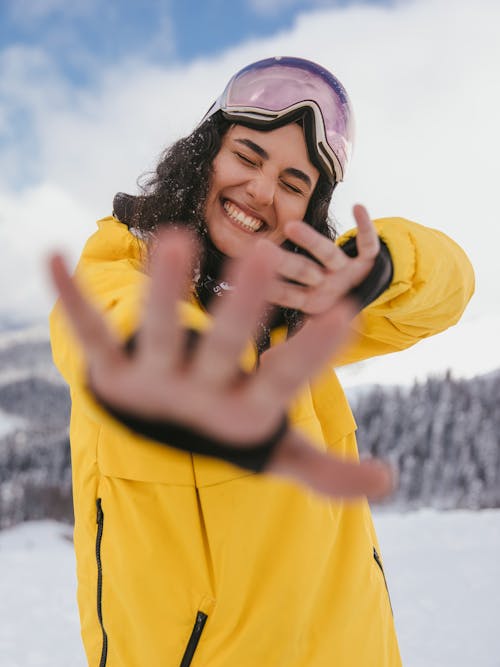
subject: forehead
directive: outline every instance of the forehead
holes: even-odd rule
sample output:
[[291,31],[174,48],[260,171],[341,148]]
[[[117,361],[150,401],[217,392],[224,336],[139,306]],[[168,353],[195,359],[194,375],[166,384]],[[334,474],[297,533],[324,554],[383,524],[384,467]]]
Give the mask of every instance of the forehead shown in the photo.
[[284,167],[294,167],[299,168],[313,176],[319,173],[310,160],[302,127],[296,123],[291,123],[282,127],[268,131],[257,130],[240,125],[232,125],[225,137],[225,141],[238,143],[246,139],[263,149],[268,155],[270,160],[282,163]]

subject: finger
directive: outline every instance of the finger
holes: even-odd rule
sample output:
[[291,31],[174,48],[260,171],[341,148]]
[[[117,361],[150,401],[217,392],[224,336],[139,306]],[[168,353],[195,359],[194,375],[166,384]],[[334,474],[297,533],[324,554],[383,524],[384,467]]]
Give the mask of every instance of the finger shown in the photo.
[[286,308],[298,310],[307,315],[315,315],[320,314],[331,308],[336,301],[347,293],[349,287],[345,288],[344,285],[346,281],[343,275],[338,279],[336,275],[334,280],[331,278],[325,278],[322,285],[316,288],[308,286],[297,285],[278,279],[273,280],[269,286],[267,298],[270,303]]
[[285,232],[288,238],[294,243],[307,251],[311,254],[326,268],[331,271],[338,271],[348,264],[349,259],[346,255],[333,241],[317,231],[307,224],[303,222],[294,221],[287,224],[285,228]]
[[185,333],[179,322],[178,306],[179,302],[187,292],[192,274],[193,253],[195,245],[193,239],[187,232],[179,230],[166,230],[159,237],[151,262],[151,285],[146,301],[143,319],[138,336],[138,352],[146,365],[157,370],[168,371],[182,364]]
[[358,204],[353,207],[353,214],[355,218],[358,229],[356,243],[358,252],[358,256],[364,259],[371,259],[375,258],[379,251],[380,247],[380,243],[377,231],[370,217],[366,208],[362,205]]
[[301,285],[295,285],[287,282],[277,277],[269,283],[267,294],[267,300],[271,303],[286,308],[291,308],[303,312],[307,312],[307,303],[309,292],[309,288]]
[[273,264],[274,252],[271,244],[265,241],[258,243],[253,253],[233,264],[228,280],[235,288],[231,295],[219,299],[213,312],[213,325],[207,334],[202,337],[197,348],[197,353],[192,365],[193,371],[198,377],[200,382],[209,384],[213,388],[229,382],[239,374],[241,356],[254,332],[265,305],[269,284],[274,275]]
[[316,286],[320,285],[324,278],[324,270],[314,261],[299,253],[290,251],[280,247],[274,246],[275,260],[275,269],[278,275],[286,279],[295,281],[303,285],[310,286]]
[[367,496],[371,501],[379,501],[391,494],[396,488],[396,474],[387,463],[374,459],[357,462],[341,459],[329,453],[323,452],[311,446],[303,435],[296,431],[291,430],[278,445],[267,467],[266,472],[291,479],[321,495],[339,499],[354,499]]
[[353,303],[344,299],[324,314],[309,319],[303,328],[284,344],[271,349],[266,355],[266,360],[250,383],[254,401],[275,401],[284,408],[306,381],[316,375],[347,340],[350,332],[349,324],[356,311]]
[[49,258],[49,268],[52,280],[59,295],[61,304],[73,330],[83,348],[89,367],[104,368],[121,358],[121,345],[108,328],[101,314],[84,296],[74,280],[70,275],[61,255],[55,254]]

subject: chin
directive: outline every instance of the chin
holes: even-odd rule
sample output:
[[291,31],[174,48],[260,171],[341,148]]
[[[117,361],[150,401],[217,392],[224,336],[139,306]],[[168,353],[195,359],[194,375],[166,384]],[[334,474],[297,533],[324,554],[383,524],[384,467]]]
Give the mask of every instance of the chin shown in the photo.
[[252,238],[248,233],[237,230],[227,229],[221,230],[212,228],[216,225],[207,224],[208,231],[211,241],[218,250],[228,257],[236,259],[245,255],[252,247],[256,239]]
[[226,240],[222,242],[212,239],[213,244],[217,247],[217,249],[221,252],[227,257],[233,259],[237,259],[243,257],[251,248],[253,244],[252,240],[246,242],[240,243],[235,242]]

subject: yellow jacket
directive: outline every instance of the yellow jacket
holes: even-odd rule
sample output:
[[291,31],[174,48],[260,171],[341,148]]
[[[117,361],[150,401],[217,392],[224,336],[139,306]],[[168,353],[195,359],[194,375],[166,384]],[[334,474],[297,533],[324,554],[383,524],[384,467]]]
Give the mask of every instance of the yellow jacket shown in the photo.
[[[174,450],[136,436],[102,413],[92,410],[85,395],[82,361],[58,305],[50,317],[54,360],[72,389],[71,433],[79,607],[84,645],[91,667],[372,667],[394,667],[401,664],[386,585],[368,504],[364,501],[349,503],[327,501],[291,484],[245,471],[223,462]],[[402,349],[457,322],[473,291],[473,271],[463,251],[445,235],[400,218],[377,221],[379,233],[390,249],[394,264],[394,279],[389,289],[359,315],[354,324],[359,334],[339,363],[346,363]],[[144,281],[141,243],[117,220],[105,217],[87,243],[76,271],[80,280],[123,337],[135,331]],[[304,430],[317,445],[348,457],[357,457],[354,418],[333,370],[328,369],[294,401],[289,414],[294,425]],[[202,326],[205,316],[194,303],[185,305],[185,319],[195,326]],[[273,331],[273,345],[283,338],[284,331]]]

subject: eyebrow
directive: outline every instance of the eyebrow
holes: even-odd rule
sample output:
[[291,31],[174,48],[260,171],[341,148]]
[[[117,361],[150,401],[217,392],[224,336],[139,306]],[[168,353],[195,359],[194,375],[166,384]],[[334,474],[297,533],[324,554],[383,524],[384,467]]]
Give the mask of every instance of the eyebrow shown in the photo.
[[[244,138],[240,139],[238,138],[234,141],[244,145],[261,157],[262,159],[267,160],[271,159],[268,152],[260,146],[249,139]],[[310,188],[312,187],[312,182],[310,178],[306,173],[301,170],[291,167],[289,167],[284,170],[284,173],[297,178],[302,181]]]

